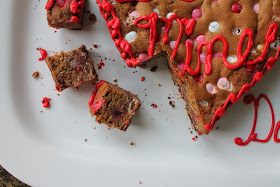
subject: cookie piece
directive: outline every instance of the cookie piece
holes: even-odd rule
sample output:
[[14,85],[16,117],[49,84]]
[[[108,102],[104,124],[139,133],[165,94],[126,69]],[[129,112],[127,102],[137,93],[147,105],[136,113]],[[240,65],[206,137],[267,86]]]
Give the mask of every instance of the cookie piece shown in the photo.
[[101,124],[102,123],[106,124],[109,127],[116,128],[121,130],[125,132],[130,125],[132,117],[135,115],[141,105],[141,101],[139,100],[137,96],[117,86],[112,84],[105,81],[100,81],[97,85],[95,90],[92,95],[89,101],[89,106],[91,115],[96,117],[96,121]]
[[98,76],[94,68],[94,63],[89,56],[86,48],[83,44],[80,48],[67,52],[62,51],[61,53],[53,56],[47,57],[46,62],[51,72],[51,73],[56,85],[56,89],[59,91],[62,91],[67,88],[71,86],[77,87],[81,84],[87,81],[98,80]]
[[80,30],[82,27],[82,23],[84,11],[85,0],[48,0],[46,4],[45,8],[47,11],[47,18],[49,26],[55,28],[64,28],[76,30]]
[[113,39],[122,56],[126,61],[128,66],[138,66],[161,54],[166,57],[175,84],[179,86],[183,97],[187,104],[187,109],[193,125],[196,130],[202,133],[207,133],[213,129],[215,123],[225,112],[227,108],[238,101],[244,93],[248,92],[254,85],[262,79],[264,72],[272,68],[279,56],[279,46],[280,4],[280,0],[242,0],[238,1],[232,0],[225,1],[211,0],[150,0],[144,1],[118,0],[114,1],[102,0],[97,0],[98,5]]

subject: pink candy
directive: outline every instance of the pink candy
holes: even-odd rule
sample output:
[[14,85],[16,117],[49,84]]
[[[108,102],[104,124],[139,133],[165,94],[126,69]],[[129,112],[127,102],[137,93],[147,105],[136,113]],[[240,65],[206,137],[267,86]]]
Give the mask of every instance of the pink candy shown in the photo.
[[196,42],[199,44],[204,41],[206,40],[206,39],[205,35],[200,35],[196,38]]
[[259,12],[259,4],[258,3],[253,6],[253,10],[257,13]]
[[209,93],[213,94],[217,93],[217,92],[213,84],[209,83],[206,84],[206,89]]
[[205,63],[206,58],[206,54],[205,53],[201,53],[200,55],[200,59],[202,63]]
[[214,57],[218,58],[222,58],[222,54],[220,53],[216,53],[215,52]]
[[128,15],[130,16],[134,16],[132,17],[138,18],[139,16],[139,12],[137,11],[133,11]]
[[194,43],[192,39],[188,39],[184,42],[189,42],[193,47]]
[[148,58],[148,54],[146,53],[140,53],[138,57],[141,62],[143,62],[147,60]]
[[201,18],[202,17],[202,13],[201,9],[194,9],[192,13],[192,18]]
[[179,70],[184,71],[184,68],[185,64],[183,63],[179,64],[177,66]]

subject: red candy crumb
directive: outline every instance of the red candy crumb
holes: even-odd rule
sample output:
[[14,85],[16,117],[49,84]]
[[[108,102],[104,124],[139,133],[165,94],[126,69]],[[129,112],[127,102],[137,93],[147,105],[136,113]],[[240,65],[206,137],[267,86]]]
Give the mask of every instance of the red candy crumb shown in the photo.
[[232,6],[232,11],[235,13],[240,13],[242,9],[242,5],[238,3],[234,3]]
[[141,80],[142,82],[145,81],[145,77],[141,77]]
[[105,64],[104,62],[100,62],[99,66],[98,64],[98,69],[103,69],[101,68],[106,65]]
[[43,107],[46,108],[50,108],[50,103],[48,102],[52,99],[45,97],[44,97],[42,101]]
[[202,133],[198,131],[198,135],[200,136],[201,134]]
[[153,104],[151,105],[153,108],[157,108],[159,106],[157,104]]
[[194,141],[197,139],[194,137],[191,139]]
[[45,60],[47,56],[47,54],[46,50],[41,48],[40,51],[41,57],[37,60],[41,61]]
[[142,184],[141,180],[140,182],[139,180],[139,184]]

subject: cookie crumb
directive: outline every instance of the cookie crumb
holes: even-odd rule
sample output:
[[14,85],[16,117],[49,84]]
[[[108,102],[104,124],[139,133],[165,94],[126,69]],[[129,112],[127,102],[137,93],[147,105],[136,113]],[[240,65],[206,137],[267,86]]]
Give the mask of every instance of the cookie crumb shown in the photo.
[[118,82],[118,79],[114,79],[114,82]]
[[158,66],[153,66],[155,67],[152,67],[150,71],[155,72],[157,70]]
[[91,14],[90,13],[89,18],[90,23],[94,23],[98,20],[97,19],[95,14]]
[[157,108],[158,107],[157,104],[153,104],[151,105],[153,108]]
[[87,142],[89,140],[86,139],[83,141]]
[[32,75],[33,78],[38,78],[39,76],[39,72],[37,71],[35,71]]
[[133,146],[135,145],[134,142],[130,142],[130,145]]
[[175,108],[175,106],[171,100],[169,101],[169,105],[173,108]]

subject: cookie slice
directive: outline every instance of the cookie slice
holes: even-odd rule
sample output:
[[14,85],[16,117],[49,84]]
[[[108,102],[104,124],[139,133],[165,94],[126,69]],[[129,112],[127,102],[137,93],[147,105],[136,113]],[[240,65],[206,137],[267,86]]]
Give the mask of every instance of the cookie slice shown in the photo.
[[71,86],[77,87],[87,81],[94,81],[98,80],[98,76],[94,68],[94,63],[89,56],[86,48],[83,44],[80,48],[67,52],[62,51],[61,53],[53,56],[47,57],[46,62],[51,72],[51,73],[56,85],[56,89],[61,92],[62,91],[67,88]]
[[243,94],[249,91],[251,87],[261,80],[265,72],[272,68],[279,56],[279,45],[280,5],[279,0],[261,0],[241,1],[229,0],[225,1],[203,0],[150,0],[144,1],[118,0],[114,1],[102,0],[97,0],[98,5],[113,39],[122,56],[126,61],[128,66],[138,66],[160,55],[165,55],[175,84],[179,86],[183,97],[187,104],[187,109],[194,128],[201,133],[207,133],[213,129],[215,122],[225,113],[226,108],[237,102]]
[[91,115],[96,117],[96,121],[101,124],[102,123],[106,124],[109,127],[116,128],[121,130],[125,132],[130,125],[132,117],[136,114],[141,105],[141,101],[139,100],[137,96],[117,86],[105,81],[100,81],[97,85],[95,90],[92,95],[89,101],[89,106]]
[[84,12],[85,0],[48,0],[46,4],[45,8],[47,11],[47,20],[50,27],[57,28],[64,28],[76,30],[80,30],[82,28],[82,24],[83,16]]

